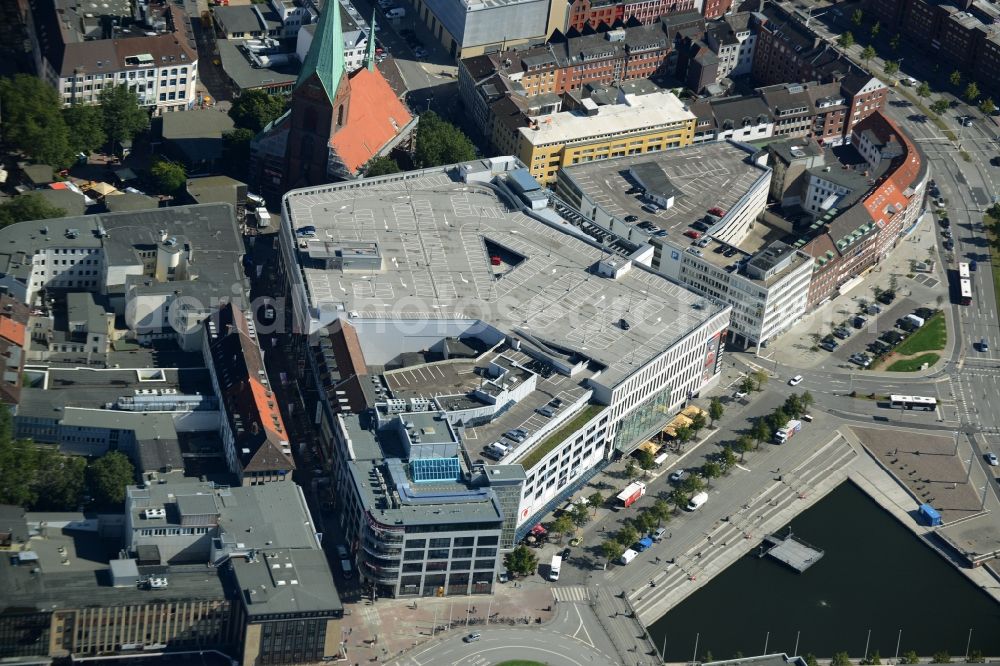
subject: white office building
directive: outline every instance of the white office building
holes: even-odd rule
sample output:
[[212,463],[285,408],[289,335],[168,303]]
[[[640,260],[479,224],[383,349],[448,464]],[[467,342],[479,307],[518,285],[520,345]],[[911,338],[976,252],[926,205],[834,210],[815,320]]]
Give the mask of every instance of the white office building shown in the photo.
[[[280,240],[295,329],[310,346],[318,345],[332,324],[343,320],[355,329],[365,365],[383,367],[378,413],[404,413],[403,419],[441,417],[454,426],[470,465],[481,455],[503,464],[521,464],[527,476],[515,521],[520,528],[586,481],[616,450],[628,452],[656,432],[693,396],[717,382],[730,308],[719,300],[695,293],[649,269],[649,245],[630,258],[613,257],[549,207],[533,205],[542,191],[517,159],[508,157],[293,191],[283,199]],[[426,361],[425,354],[445,353],[451,340],[475,349],[466,360]],[[426,443],[440,436],[440,426],[416,434]],[[450,460],[450,450],[431,457]]]

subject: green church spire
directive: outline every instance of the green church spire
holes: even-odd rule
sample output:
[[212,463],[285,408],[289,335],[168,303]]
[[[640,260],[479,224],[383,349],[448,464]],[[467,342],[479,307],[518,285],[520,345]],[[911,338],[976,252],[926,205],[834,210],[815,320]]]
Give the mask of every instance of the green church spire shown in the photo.
[[327,0],[316,27],[312,42],[296,83],[296,88],[315,73],[322,84],[328,97],[332,103],[345,71],[344,42],[341,24],[339,0]]
[[373,11],[370,28],[368,36],[366,62],[366,66],[369,71],[374,71],[376,62],[375,56],[376,32],[376,15],[374,9]]

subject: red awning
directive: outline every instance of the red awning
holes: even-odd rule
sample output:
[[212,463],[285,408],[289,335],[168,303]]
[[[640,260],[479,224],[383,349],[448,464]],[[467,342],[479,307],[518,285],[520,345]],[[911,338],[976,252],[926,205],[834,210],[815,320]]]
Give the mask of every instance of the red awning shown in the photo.
[[531,530],[531,534],[536,535],[542,535],[547,533],[547,531],[542,524],[536,524]]

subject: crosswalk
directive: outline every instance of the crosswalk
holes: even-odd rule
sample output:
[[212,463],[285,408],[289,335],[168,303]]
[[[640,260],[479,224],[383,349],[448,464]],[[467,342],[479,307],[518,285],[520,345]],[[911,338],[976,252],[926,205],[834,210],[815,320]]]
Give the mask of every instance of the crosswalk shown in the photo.
[[575,602],[580,601],[585,602],[589,601],[589,590],[584,586],[579,585],[575,586],[556,587],[552,588],[552,593],[555,600],[561,602]]

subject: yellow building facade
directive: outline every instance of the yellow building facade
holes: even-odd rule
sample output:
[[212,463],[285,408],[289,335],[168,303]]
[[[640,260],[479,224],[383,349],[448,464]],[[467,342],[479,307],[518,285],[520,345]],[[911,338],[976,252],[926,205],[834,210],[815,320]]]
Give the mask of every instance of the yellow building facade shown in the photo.
[[533,118],[530,126],[518,130],[516,154],[528,167],[533,177],[543,185],[554,182],[559,169],[573,164],[684,147],[693,142],[696,118],[671,92],[660,92],[647,95],[628,95],[618,104],[587,108],[575,111],[566,111]]

